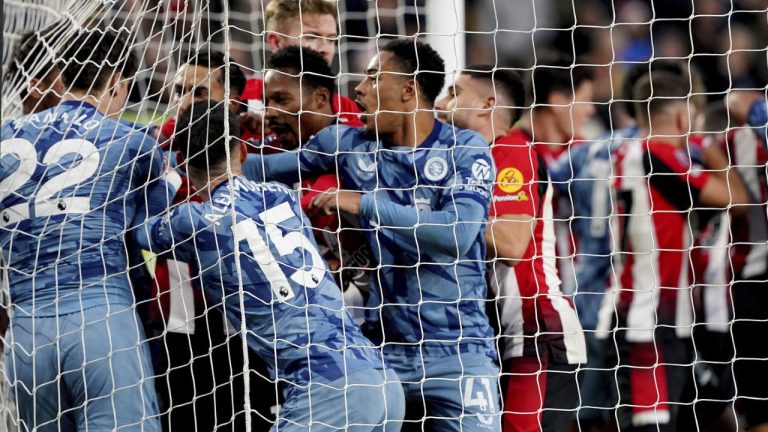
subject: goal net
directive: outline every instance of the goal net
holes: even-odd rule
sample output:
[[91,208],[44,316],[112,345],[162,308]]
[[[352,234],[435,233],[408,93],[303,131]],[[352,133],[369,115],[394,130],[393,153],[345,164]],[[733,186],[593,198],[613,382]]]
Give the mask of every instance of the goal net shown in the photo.
[[473,0],[146,0],[6,0],[3,5],[2,139],[0,165],[0,430],[306,430],[505,430],[744,430],[768,423],[768,350],[760,340],[768,329],[768,102],[768,6],[761,0],[668,2],[669,6],[643,0],[529,1]]

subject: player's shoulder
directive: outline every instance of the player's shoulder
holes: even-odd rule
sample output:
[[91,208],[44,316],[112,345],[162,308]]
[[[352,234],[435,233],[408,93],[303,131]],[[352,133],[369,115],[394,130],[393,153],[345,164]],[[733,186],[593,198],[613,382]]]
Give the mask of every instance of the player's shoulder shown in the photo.
[[324,128],[311,138],[311,142],[324,149],[334,152],[338,150],[348,150],[362,146],[369,145],[371,142],[366,135],[363,127],[358,127],[342,124],[335,124]]
[[449,147],[454,147],[459,148],[463,147],[484,149],[488,149],[489,145],[480,134],[472,130],[460,128],[437,120],[435,122],[435,127],[438,128],[438,141],[443,145]]

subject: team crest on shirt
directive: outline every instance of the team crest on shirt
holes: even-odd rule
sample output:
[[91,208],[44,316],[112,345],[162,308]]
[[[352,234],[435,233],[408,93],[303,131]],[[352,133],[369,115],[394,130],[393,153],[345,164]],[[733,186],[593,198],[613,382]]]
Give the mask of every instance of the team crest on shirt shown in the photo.
[[427,160],[425,166],[424,177],[431,181],[437,181],[441,180],[445,178],[448,172],[448,166],[447,162],[443,157],[436,156]]
[[517,192],[522,188],[524,179],[521,171],[516,168],[510,167],[502,170],[498,175],[496,180],[499,187],[503,192],[511,194]]

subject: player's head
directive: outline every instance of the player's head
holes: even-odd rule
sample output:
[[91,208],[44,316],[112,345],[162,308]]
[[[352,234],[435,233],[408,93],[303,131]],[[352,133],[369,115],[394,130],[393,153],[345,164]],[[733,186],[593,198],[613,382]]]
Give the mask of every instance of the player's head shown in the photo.
[[636,120],[646,133],[651,136],[659,136],[664,140],[677,141],[690,132],[691,126],[691,109],[689,100],[690,88],[690,81],[684,78],[680,74],[676,74],[665,71],[658,71],[647,74],[638,80],[633,93],[633,99],[635,103]]
[[334,123],[332,100],[335,83],[329,65],[318,52],[301,46],[289,46],[274,53],[268,62],[267,71],[264,77],[266,110],[265,119],[271,131],[276,134],[283,148],[292,149],[308,141],[310,137],[322,129]]
[[[237,138],[240,134],[237,116],[230,112],[228,114],[223,102],[211,102],[205,101],[194,103],[178,117],[174,142],[178,149],[184,157],[188,175],[198,184],[204,184],[226,172],[228,167],[238,168],[245,153],[241,147],[243,143]],[[229,147],[230,159],[227,158],[226,130],[227,124],[229,128]]]
[[[505,133],[519,119],[521,110],[525,103],[525,90],[523,82],[519,74],[513,70],[505,69],[495,69],[493,65],[473,65],[460,73],[453,85],[448,87],[448,94],[437,103],[436,107],[442,119],[458,127],[475,130],[484,135],[491,134],[496,130]],[[494,134],[490,139],[496,138]]]
[[58,105],[64,92],[64,87],[59,68],[48,54],[51,50],[58,35],[58,23],[39,31],[30,31],[23,36],[15,48],[5,78],[15,87],[19,85],[24,114],[39,112]]
[[552,132],[557,133],[561,138],[561,142],[569,141],[580,132],[584,124],[595,111],[593,102],[594,90],[593,83],[594,79],[591,70],[586,67],[573,66],[562,58],[553,58],[536,65],[533,69],[531,77],[531,94],[533,98],[533,106],[532,113],[534,124],[537,116],[550,117],[549,127],[553,128]]
[[622,99],[626,101],[625,108],[628,114],[633,118],[636,116],[635,105],[633,98],[634,90],[640,80],[652,72],[662,71],[677,75],[686,80],[690,79],[693,90],[695,96],[692,100],[703,109],[705,102],[702,98],[705,92],[704,87],[703,80],[697,69],[688,65],[686,62],[680,61],[662,59],[664,60],[655,60],[646,64],[641,64],[636,66],[625,76],[622,88]]
[[179,114],[185,112],[193,103],[206,101],[217,102],[224,101],[226,85],[226,76],[225,67],[229,66],[230,96],[229,109],[233,112],[237,112],[240,106],[238,101],[245,87],[246,79],[244,74],[238,65],[231,61],[227,63],[223,52],[205,49],[197,52],[192,55],[186,64],[182,66],[177,74],[174,86],[174,103],[178,105]]
[[95,27],[81,29],[65,42],[63,49],[57,56],[58,64],[62,71],[62,79],[67,93],[77,97],[91,96],[98,99],[104,113],[110,115],[120,112],[127,98],[131,81],[138,68],[138,59],[131,47],[130,33],[124,28],[118,29]]
[[271,0],[267,5],[265,10],[266,32],[266,38],[273,52],[288,46],[297,45],[308,47],[320,53],[325,59],[327,63],[331,64],[336,52],[336,41],[338,37],[336,2],[327,0]]
[[365,78],[355,89],[357,95],[356,100],[363,114],[361,118],[368,131],[386,135],[401,127],[402,121],[409,121],[404,115],[412,114],[418,110],[431,110],[437,97],[442,90],[445,80],[443,59],[431,46],[411,39],[399,39],[390,42],[382,48],[378,54],[372,58],[365,72]]

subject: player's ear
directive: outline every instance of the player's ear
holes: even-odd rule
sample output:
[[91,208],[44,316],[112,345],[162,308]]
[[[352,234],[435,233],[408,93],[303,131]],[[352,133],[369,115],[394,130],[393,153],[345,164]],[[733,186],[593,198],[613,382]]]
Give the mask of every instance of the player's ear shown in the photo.
[[402,102],[406,102],[415,99],[417,96],[417,85],[415,79],[409,79],[405,81],[403,87],[402,85],[401,94]]
[[245,142],[241,140],[238,140],[238,144],[240,155],[240,163],[243,164],[247,158],[248,152],[247,146]]
[[331,105],[331,100],[332,96],[329,91],[325,88],[318,88],[313,91],[313,97],[315,105],[318,109],[324,108]]
[[567,106],[571,103],[571,99],[567,97],[564,93],[557,91],[551,93],[546,103],[554,108]]
[[28,84],[28,96],[30,99],[34,99],[38,100],[42,98],[43,94],[39,86],[40,82],[37,78],[31,78]]
[[268,32],[266,38],[266,39],[270,46],[272,52],[275,52],[281,48],[282,42],[280,35],[277,34],[273,32]]
[[493,111],[496,107],[496,98],[492,96],[485,98],[484,102],[482,106],[482,110],[478,112],[478,115],[482,117],[492,115]]

